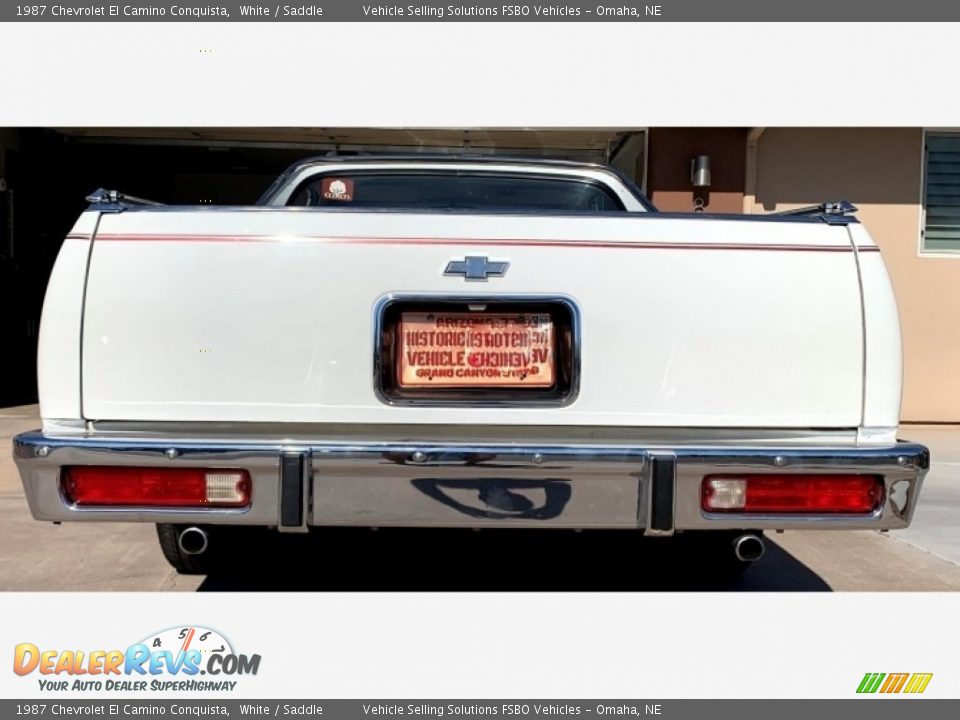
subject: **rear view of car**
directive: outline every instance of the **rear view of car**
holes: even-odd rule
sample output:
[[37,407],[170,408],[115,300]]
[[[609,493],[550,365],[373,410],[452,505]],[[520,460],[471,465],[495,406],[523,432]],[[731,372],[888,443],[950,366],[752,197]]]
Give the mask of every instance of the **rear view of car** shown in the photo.
[[64,244],[49,286],[41,331],[40,366],[42,429],[16,438],[15,452],[34,517],[54,521],[136,521],[158,523],[164,553],[183,572],[204,572],[223,528],[247,526],[299,533],[318,526],[481,527],[629,529],[650,536],[695,535],[714,539],[738,568],[762,555],[764,529],[894,529],[908,526],[929,460],[925,447],[897,440],[901,380],[899,326],[894,298],[879,250],[848,208],[833,205],[781,217],[658,214],[630,183],[605,167],[529,160],[326,158],[296,165],[277,180],[256,208],[160,206],[106,191],[95,195]]

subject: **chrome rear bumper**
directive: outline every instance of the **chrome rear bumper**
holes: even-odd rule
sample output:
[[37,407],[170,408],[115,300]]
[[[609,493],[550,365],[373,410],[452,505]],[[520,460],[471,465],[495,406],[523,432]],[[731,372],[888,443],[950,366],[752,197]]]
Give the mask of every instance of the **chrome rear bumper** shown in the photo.
[[[287,531],[306,531],[310,526],[337,525],[357,526],[634,528],[665,536],[682,529],[896,529],[909,525],[930,460],[926,447],[902,441],[888,447],[735,445],[681,446],[576,443],[567,445],[544,443],[525,445],[501,441],[478,443],[337,440],[308,442],[195,440],[149,437],[48,436],[36,430],[14,438],[14,453],[33,517],[49,521],[134,521],[168,523],[214,523],[271,526]],[[77,508],[60,493],[60,468],[73,465],[226,467],[248,469],[252,480],[252,505],[244,509],[211,509]],[[870,515],[783,515],[707,514],[700,507],[700,487],[703,476],[715,473],[835,473],[839,471],[882,475],[886,488],[884,504]]]

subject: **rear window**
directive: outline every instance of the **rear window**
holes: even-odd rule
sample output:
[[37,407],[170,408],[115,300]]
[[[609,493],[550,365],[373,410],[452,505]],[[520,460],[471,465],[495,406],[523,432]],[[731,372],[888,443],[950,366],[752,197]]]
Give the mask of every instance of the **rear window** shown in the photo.
[[601,184],[577,178],[495,174],[432,173],[356,173],[339,175],[328,174],[311,178],[300,185],[290,198],[288,206],[327,207],[333,206],[386,209],[418,209],[492,211],[576,211],[597,212],[624,211],[623,205],[610,190]]

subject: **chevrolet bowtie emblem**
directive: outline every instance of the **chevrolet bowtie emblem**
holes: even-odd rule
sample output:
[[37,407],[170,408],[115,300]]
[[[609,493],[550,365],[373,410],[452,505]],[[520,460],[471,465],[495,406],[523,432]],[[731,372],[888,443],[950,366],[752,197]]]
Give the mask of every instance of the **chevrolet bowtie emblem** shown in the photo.
[[490,261],[486,256],[468,256],[463,260],[452,260],[448,263],[444,272],[445,275],[462,275],[465,280],[485,281],[491,276],[500,277],[504,276],[510,263],[503,261]]

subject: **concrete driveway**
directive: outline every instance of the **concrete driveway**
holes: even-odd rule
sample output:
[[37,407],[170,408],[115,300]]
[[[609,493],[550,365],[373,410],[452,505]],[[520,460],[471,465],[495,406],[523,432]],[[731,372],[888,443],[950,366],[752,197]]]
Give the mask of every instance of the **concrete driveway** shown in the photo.
[[507,531],[325,531],[302,536],[279,536],[253,551],[242,576],[182,577],[170,569],[161,555],[153,526],[132,524],[53,524],[36,522],[30,516],[9,450],[13,435],[39,426],[36,405],[0,411],[0,590],[425,590],[852,590],[883,591],[960,590],[960,427],[904,427],[902,437],[928,444],[934,459],[912,528],[887,535],[869,531],[771,534],[767,556],[732,585],[716,586],[663,560],[655,541],[639,542],[635,534],[600,532],[519,533]]

